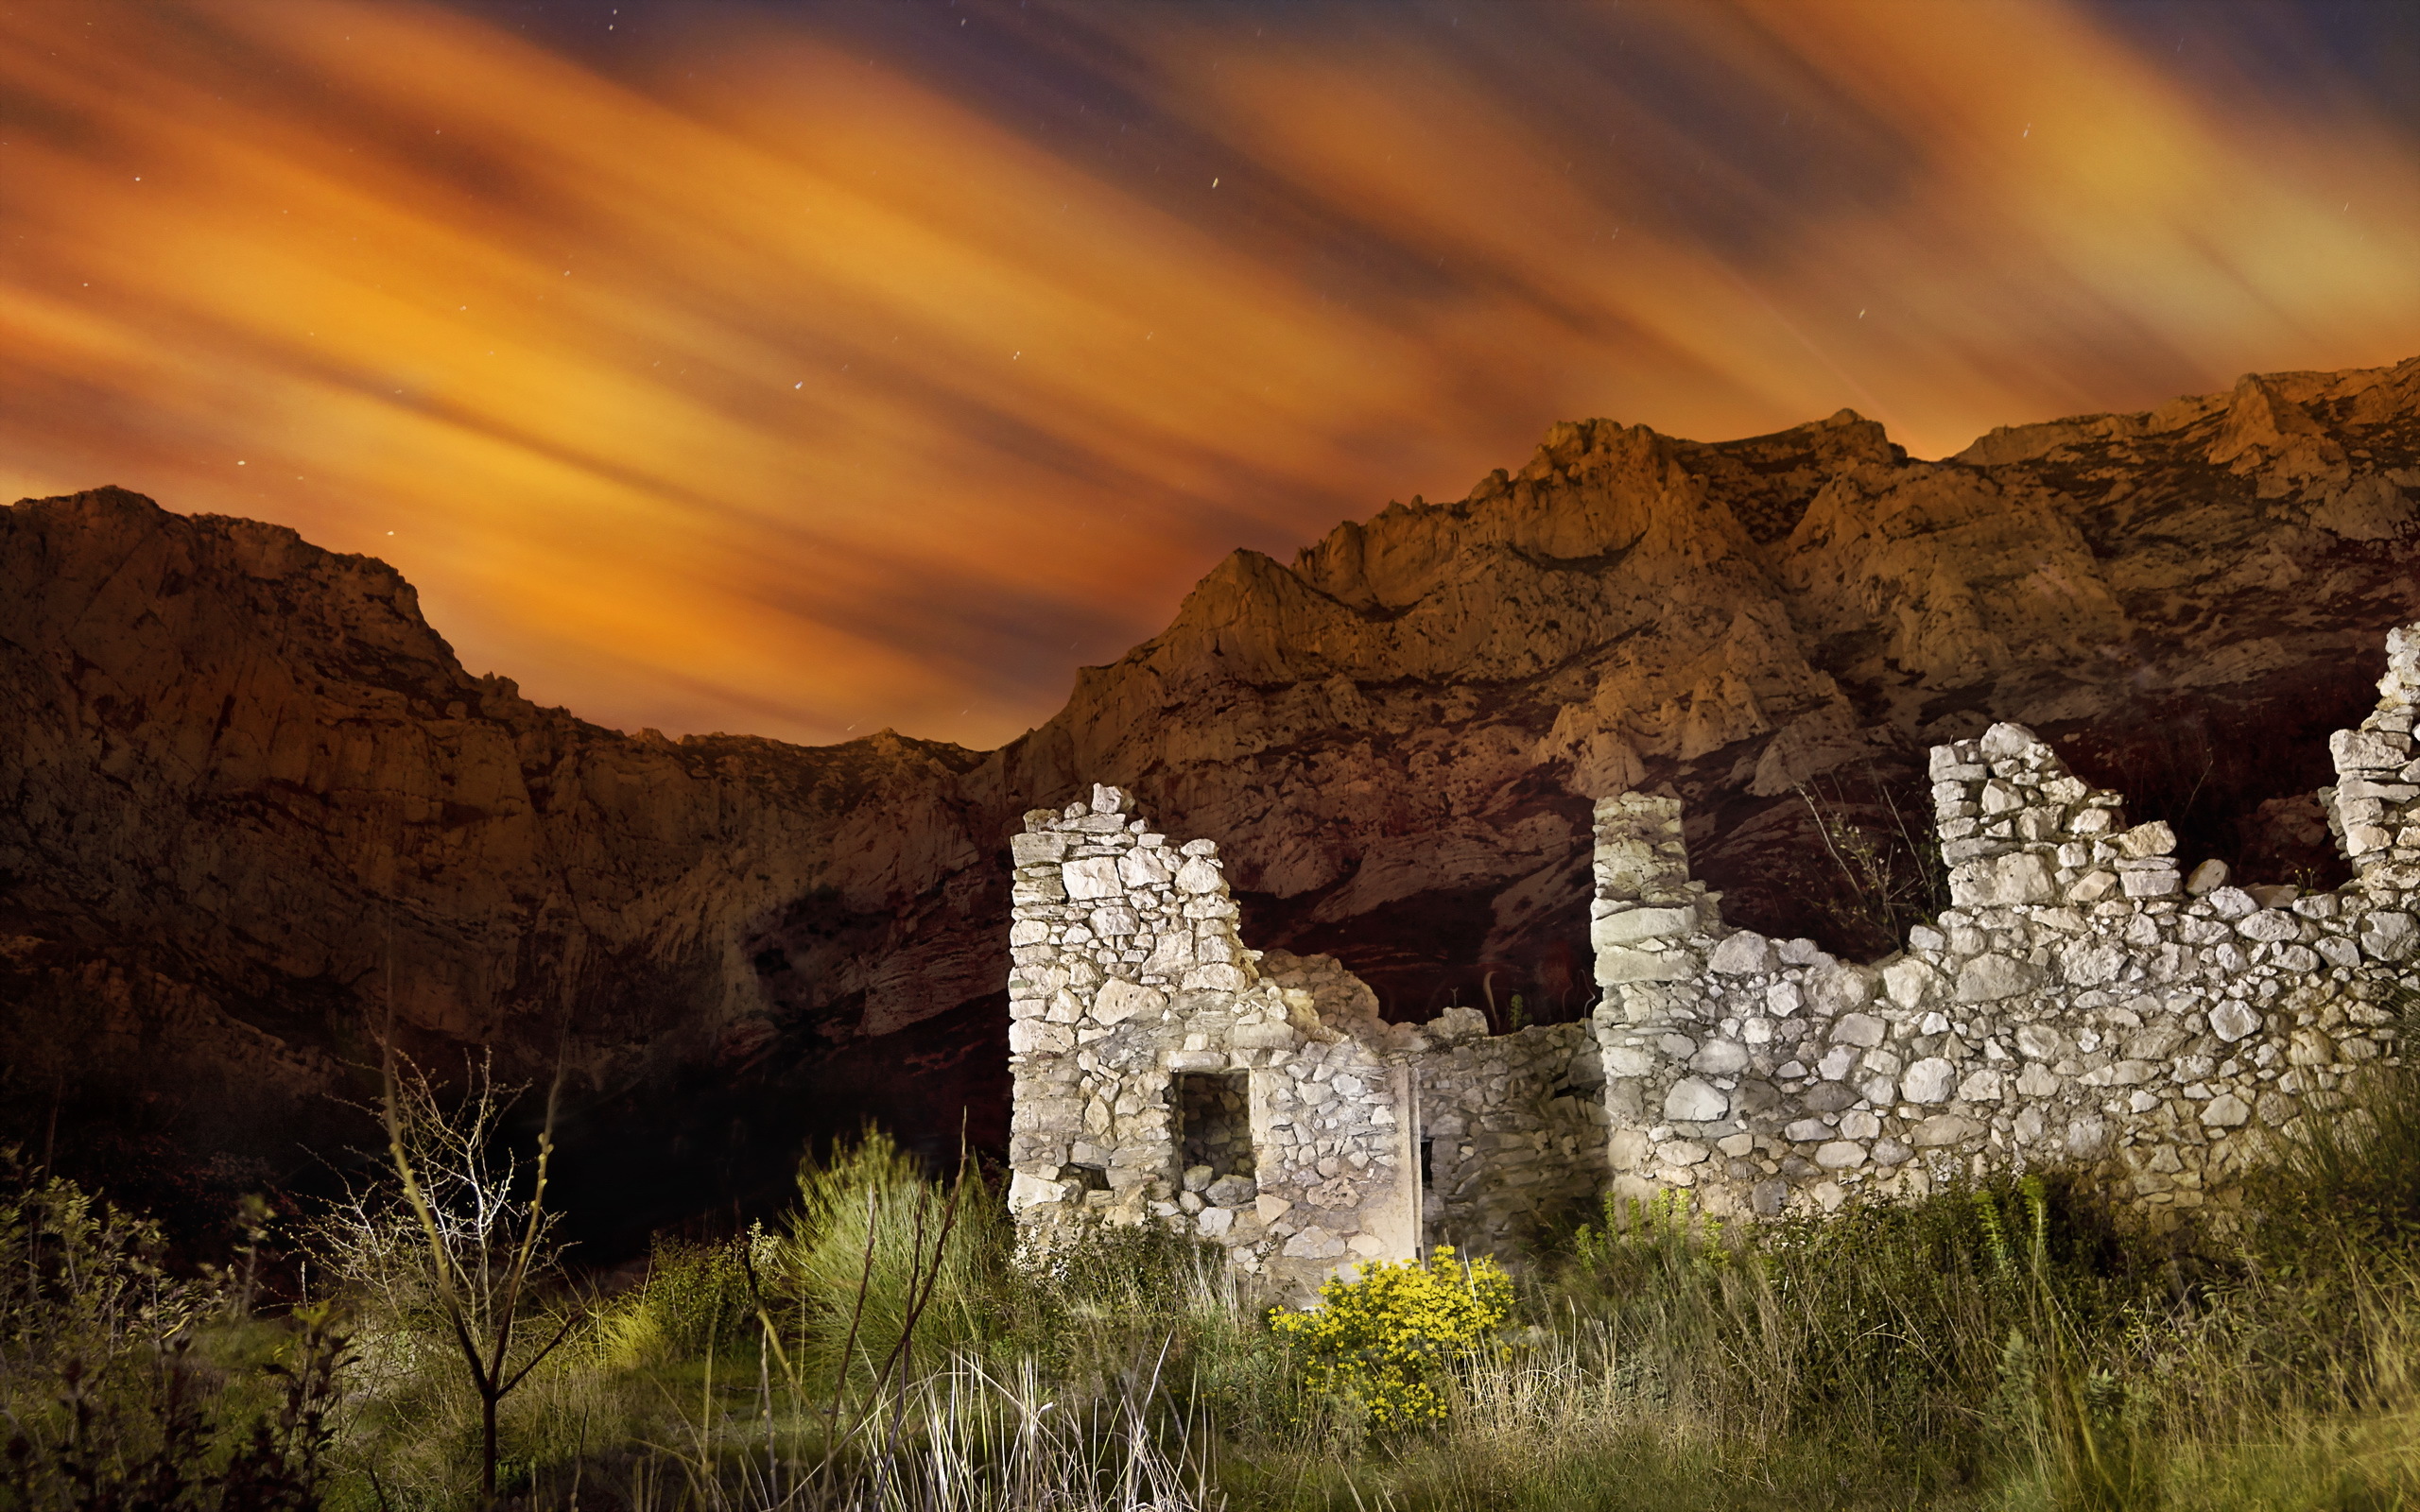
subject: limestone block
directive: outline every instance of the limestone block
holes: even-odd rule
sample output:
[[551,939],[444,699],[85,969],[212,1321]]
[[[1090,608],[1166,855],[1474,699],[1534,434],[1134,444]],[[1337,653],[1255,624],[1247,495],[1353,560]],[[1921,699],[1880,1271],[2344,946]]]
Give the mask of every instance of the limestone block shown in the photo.
[[1817,1149],[1814,1159],[1817,1165],[1827,1170],[1840,1170],[1852,1168],[1866,1162],[1867,1151],[1863,1145],[1848,1141],[1834,1141],[1824,1144]]
[[1748,1053],[1744,1045],[1733,1040],[1718,1039],[1708,1040],[1687,1063],[1692,1069],[1712,1074],[1725,1074],[1737,1072],[1748,1064]]
[[1807,993],[1817,1013],[1830,1015],[1866,1004],[1873,996],[1876,977],[1867,970],[1854,965],[1839,964],[1827,970],[1811,971],[1808,974]]
[[2046,1097],[2053,1094],[2060,1090],[2060,1081],[2049,1069],[2038,1063],[2030,1063],[2019,1073],[2015,1083],[2016,1091],[2022,1095],[2030,1097]]
[[1977,743],[1981,756],[1984,760],[1998,761],[2011,759],[2026,754],[2041,744],[2031,729],[2013,722],[1998,722],[1990,727]]
[[1310,1206],[1334,1210],[1349,1210],[1360,1206],[1361,1189],[1348,1177],[1337,1177],[1322,1182],[1305,1194],[1305,1200]]
[[1015,834],[1011,836],[1011,863],[1018,868],[1041,865],[1056,865],[1063,855],[1068,841],[1067,836],[1055,833]]
[[2174,851],[2177,842],[2174,833],[2165,820],[2152,820],[2119,833],[2115,838],[2120,856],[2131,859],[2169,856]]
[[1288,1199],[1268,1194],[1262,1194],[1254,1199],[1255,1214],[1263,1225],[1273,1224],[1294,1206]]
[[2420,787],[2407,782],[2380,782],[2360,779],[2346,779],[2340,783],[2337,790],[2341,799],[2373,799],[2387,803],[2399,804],[2409,802],[2415,797],[2420,797]]
[[1979,769],[1966,770],[1979,757],[1975,749],[1961,749],[1964,742],[1933,746],[1927,752],[1927,774],[1937,782],[1949,781],[1979,780],[1985,774]]
[[1887,1022],[1872,1015],[1854,1012],[1842,1015],[1834,1022],[1829,1038],[1833,1043],[1853,1045],[1869,1048],[1880,1045],[1887,1034]]
[[2120,862],[2120,881],[2125,896],[2135,899],[2154,899],[2173,896],[2179,889],[2179,876],[2174,867],[2136,862]]
[[2056,1058],[2063,1045],[2062,1036],[2055,1028],[2041,1023],[2027,1023],[2019,1026],[2014,1035],[2017,1047],[2021,1054],[2033,1059],[2046,1060]]
[[1644,1130],[1634,1127],[1625,1127],[1616,1131],[1608,1142],[1608,1157],[1610,1165],[1616,1171],[1637,1170],[1649,1159],[1650,1143]]
[[1686,980],[1696,975],[1696,955],[1684,950],[1649,951],[1618,947],[1604,947],[1596,952],[1596,980],[1600,987],[1614,987],[1627,983]]
[[1222,872],[1205,855],[1189,855],[1174,876],[1174,885],[1180,891],[1194,895],[1212,894],[1223,885]]
[[1986,953],[1966,962],[1959,971],[1956,988],[1957,1002],[1968,1004],[1996,1001],[2018,995],[2034,988],[2040,972],[2029,963],[1996,953]]
[[1912,1142],[1919,1148],[1934,1148],[1956,1144],[1984,1133],[1984,1125],[1971,1119],[1953,1113],[1943,1113],[1930,1116],[1921,1122],[1913,1131]]
[[2213,1099],[2204,1107],[2200,1116],[2202,1124],[2215,1127],[2232,1127],[2240,1125],[2249,1121],[2252,1108],[2234,1092],[2226,1092]]
[[2002,1099],[2002,1078],[2000,1073],[1987,1069],[1975,1072],[1959,1083],[1956,1095],[1960,1100],[1969,1102],[1996,1102]]
[[2412,759],[2412,746],[2410,736],[2367,730],[2344,730],[2336,731],[2329,738],[2329,751],[2336,769],[2340,773],[2361,770],[2397,769]]
[[1180,929],[1158,936],[1141,969],[1145,974],[1179,976],[1195,963],[1194,936]]
[[1303,1228],[1288,1238],[1282,1250],[1284,1256],[1289,1258],[1329,1259],[1344,1253],[1346,1246],[1345,1242],[1317,1226],[1310,1226]]
[[1011,885],[1011,905],[1020,908],[1046,906],[1064,902],[1066,898],[1064,885],[1054,869],[1047,873],[1022,875]]
[[1128,888],[1139,889],[1165,885],[1171,881],[1171,873],[1159,852],[1150,849],[1135,849],[1118,859],[1117,867],[1120,879]]
[[1952,1063],[1941,1057],[1921,1058],[1909,1068],[1901,1083],[1901,1093],[1907,1101],[1921,1104],[1937,1104],[1948,1101],[1957,1074]]
[[1697,910],[1689,907],[1643,906],[1616,912],[1592,920],[1589,932],[1593,948],[1628,945],[1643,939],[1678,937],[1688,934],[1697,927]]
[[1135,935],[1139,928],[1139,921],[1132,910],[1120,906],[1109,906],[1093,910],[1088,917],[1088,922],[1095,935],[1104,939],[1122,938]]
[[1666,1118],[1674,1122],[1702,1123],[1719,1120],[1728,1111],[1730,1101],[1728,1096],[1699,1077],[1689,1076],[1676,1083],[1666,1096],[1664,1109]]
[[2058,957],[2061,972],[2069,983],[2079,987],[2090,988],[2116,981],[2122,973],[2127,963],[2126,952],[2117,942],[2103,938],[2086,938],[2070,942],[2059,950]]
[[1061,879],[1068,899],[1083,901],[1121,898],[1124,890],[1119,876],[1116,857],[1095,856],[1063,863],[1060,868]]
[[2003,855],[1965,861],[1952,868],[1949,882],[1953,904],[1962,907],[1994,906],[2049,903],[2057,897],[2053,878],[2042,855],[2031,851],[2020,851]]
[[1092,1005],[1089,1017],[1106,1026],[1114,1026],[1140,1013],[1158,1014],[1167,1005],[1166,995],[1155,988],[1114,978],[1102,985]]
[[1894,1005],[1907,1009],[1918,1008],[1930,996],[1939,982],[1938,974],[1926,963],[1910,958],[1904,958],[1883,968],[1881,974],[1886,994]]
[[2236,925],[2236,932],[2246,939],[2257,942],[2273,943],[2297,939],[2301,932],[2302,922],[2290,914],[2279,910],[2261,910],[2240,919]]
[[1224,1238],[1232,1231],[1236,1214],[1231,1207],[1205,1207],[1196,1216],[1196,1224],[1202,1237],[1214,1240]]
[[1011,1212],[1023,1212],[1043,1205],[1060,1202],[1065,1194],[1065,1189],[1057,1181],[1020,1170],[1013,1173],[1008,1201]]
[[1206,1049],[1171,1051],[1167,1057],[1168,1069],[1173,1073],[1210,1072],[1229,1070],[1229,1057],[1225,1052]]
[[1180,979],[1180,990],[1241,991],[1248,984],[1241,968],[1226,963],[1209,963],[1196,966],[1187,970]]
[[1767,937],[1753,931],[1739,930],[1725,937],[1707,956],[1707,969],[1717,973],[1736,975],[1761,973],[1775,970],[1779,964],[1777,954]]
[[1066,1052],[1074,1047],[1073,1032],[1065,1026],[1029,1019],[1011,1022],[1009,1032],[1009,1048],[1012,1054],[1050,1054]]
[[1646,1048],[1635,1045],[1616,1045],[1607,1047],[1603,1052],[1603,1062],[1608,1075],[1627,1077],[1643,1075],[1652,1069],[1654,1058]]
[[2095,869],[2086,873],[2068,888],[2066,896],[2071,902],[2079,903],[2094,903],[2102,901],[2120,887],[2119,878],[2115,872],[2105,869]]
[[2225,885],[2230,875],[2226,862],[2214,858],[2199,863],[2187,876],[2185,885],[2187,894],[2196,897],[2203,897]]
[[2411,914],[2393,911],[2371,912],[2363,919],[2359,933],[2361,948],[2371,956],[2390,962],[2400,961],[2411,955],[2416,942],[2420,942],[2420,934]]
[[1794,1143],[1812,1143],[1826,1140],[1834,1133],[1832,1126],[1816,1118],[1804,1118],[1788,1125],[1783,1132],[1785,1138]]
[[2241,1040],[2258,1030],[2262,1023],[2262,1018],[2257,1012],[2243,1003],[2230,1000],[2214,1008],[2210,1015],[2210,1028],[2219,1038],[2231,1043]]

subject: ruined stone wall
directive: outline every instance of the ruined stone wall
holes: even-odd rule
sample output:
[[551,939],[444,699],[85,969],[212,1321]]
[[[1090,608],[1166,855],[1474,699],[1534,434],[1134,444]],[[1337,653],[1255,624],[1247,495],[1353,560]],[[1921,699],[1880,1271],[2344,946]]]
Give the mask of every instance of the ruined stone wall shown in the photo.
[[[1373,991],[1330,958],[1245,949],[1214,844],[1201,839],[1175,848],[1130,814],[1119,790],[1097,786],[1090,802],[1031,812],[1012,844],[1011,1208],[1028,1234],[1041,1240],[1085,1222],[1179,1224],[1229,1250],[1239,1271],[1297,1291],[1358,1260],[1410,1258],[1424,1244],[1424,1229],[1495,1247],[1542,1209],[1586,1196],[1602,1186],[1604,1135],[1593,1041],[1582,1025],[1560,1025],[1493,1039],[1476,1010],[1451,1009],[1428,1025],[1385,1024]],[[1427,1156],[1441,1182],[1423,1201],[1420,1125],[1426,1116],[1434,1137]]]
[[1408,1257],[1417,1246],[1417,1193],[1409,1121],[1413,1093],[1404,1053],[1419,1044],[1416,1029],[1379,1024],[1374,997],[1332,961],[1244,949],[1214,843],[1201,839],[1175,848],[1130,814],[1118,789],[1096,786],[1091,802],[1031,812],[1012,844],[1011,1208],[1028,1233],[1043,1238],[1081,1221],[1178,1223],[1228,1248],[1242,1272],[1307,1284],[1343,1260]]
[[1424,1178],[1424,1236],[1427,1245],[1447,1244],[1473,1254],[1507,1253],[1540,1222],[1590,1203],[1605,1188],[1607,1123],[1597,1045],[1586,1022],[1536,1026],[1491,1039],[1483,1016],[1465,1009],[1431,1027],[1431,1035],[1450,1022],[1472,1035],[1416,1057],[1419,1157]]
[[2157,1228],[2223,1189],[2257,1153],[2265,1131],[2287,1126],[2362,1064],[2397,1050],[2392,997],[2416,940],[2410,890],[2420,886],[2420,773],[2410,736],[2420,642],[2396,631],[2377,713],[2332,741],[2341,781],[2324,795],[2359,872],[2337,892],[2225,885],[2223,866],[2204,865],[2186,885],[2167,824],[2126,825],[2118,794],[2087,788],[2029,730],[2009,723],[1931,752],[1935,809],[1954,906],[1909,934],[1906,949],[1873,965],[1843,964],[1804,940],[1776,941],[1722,924],[1717,899],[1687,880],[1677,801],[1633,794],[1599,804],[1598,893],[1591,924],[1604,996],[1593,1017],[1607,1076],[1608,1159],[1618,1193],[1685,1189],[1710,1212],[1834,1209],[1854,1194],[1916,1195],[1953,1175],[2058,1164],[2095,1169]]
[[1881,962],[1843,963],[1804,938],[1777,941],[1724,923],[1718,896],[1690,877],[1678,799],[1628,792],[1599,802],[1591,931],[1602,997],[1587,1022],[1489,1038],[1482,1015],[1459,1007],[1424,1025],[1382,1023],[1371,990],[1331,959],[1246,950],[1214,845],[1201,839],[1171,849],[1106,787],[1063,811],[1034,810],[1014,843],[1012,1211],[1033,1235],[1086,1221],[1180,1223],[1230,1249],[1239,1269],[1300,1290],[1352,1261],[1408,1257],[1426,1242],[1503,1252],[1538,1218],[1606,1190],[1629,1197],[1679,1189],[1714,1214],[1831,1211],[1855,1195],[1918,1196],[1949,1177],[2058,1164],[2095,1171],[2156,1228],[2224,1192],[2262,1146],[2368,1062],[2398,1054],[2395,1006],[2420,936],[2420,768],[2411,733],[2420,688],[2420,629],[2394,632],[2377,713],[2330,742],[2340,781],[2321,795],[2358,875],[2335,892],[2230,885],[2216,862],[2182,877],[2167,824],[2126,825],[2120,795],[2088,788],[2031,731],[2010,723],[1930,752],[1933,800],[1953,904]]

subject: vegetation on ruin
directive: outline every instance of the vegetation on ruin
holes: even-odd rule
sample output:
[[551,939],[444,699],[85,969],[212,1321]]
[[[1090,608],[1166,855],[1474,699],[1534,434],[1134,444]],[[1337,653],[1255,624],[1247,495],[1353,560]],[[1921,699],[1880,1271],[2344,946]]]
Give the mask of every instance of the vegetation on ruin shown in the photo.
[[[1678,1202],[1608,1204],[1546,1237],[1502,1279],[1481,1259],[1380,1267],[1331,1289],[1322,1320],[1270,1319],[1210,1252],[1161,1232],[1115,1229],[1022,1257],[995,1189],[973,1167],[935,1177],[876,1135],[804,1171],[791,1214],[714,1244],[663,1239],[645,1266],[590,1275],[529,1244],[516,1328],[499,1355],[493,1297],[466,1355],[455,1312],[429,1284],[427,1223],[392,1183],[302,1221],[249,1211],[228,1264],[181,1264],[158,1227],[22,1162],[9,1166],[0,1211],[0,1507],[439,1509],[479,1503],[486,1406],[496,1407],[498,1497],[532,1507],[1528,1509],[1931,1506],[2014,1509],[2394,1507],[2420,1492],[2420,1073],[2394,1067],[2277,1154],[2238,1222],[2155,1240],[2114,1224],[2087,1186],[2048,1177],[1946,1190],[1921,1203],[1758,1225],[1714,1225]],[[480,1199],[424,1141],[423,1197],[471,1286],[480,1252],[458,1223],[486,1199],[517,1254],[530,1228],[526,1186]],[[490,1396],[471,1359],[504,1359],[514,1388]]]

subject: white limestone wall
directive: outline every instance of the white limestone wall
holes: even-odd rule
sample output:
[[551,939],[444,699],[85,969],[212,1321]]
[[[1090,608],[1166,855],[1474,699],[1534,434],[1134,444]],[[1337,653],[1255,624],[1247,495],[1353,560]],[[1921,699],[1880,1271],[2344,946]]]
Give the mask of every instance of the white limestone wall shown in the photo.
[[2420,638],[2395,633],[2377,713],[2330,743],[2342,776],[2325,799],[2360,874],[2336,892],[2224,885],[2223,867],[2198,868],[2189,889],[2166,824],[2126,825],[2118,795],[2089,789],[2024,728],[2009,724],[1931,752],[1935,810],[1954,904],[1882,962],[1841,963],[1805,940],[1776,941],[1722,923],[1717,899],[1687,881],[1677,801],[1628,795],[1600,802],[1594,934],[1604,997],[1593,1018],[1607,1077],[1608,1159],[1617,1192],[1685,1189],[1711,1212],[1830,1210],[1856,1194],[1914,1195],[1955,1175],[2066,1164],[2096,1170],[2157,1228],[2222,1193],[2258,1153],[2266,1132],[2289,1125],[2366,1063],[2398,1052],[2393,998],[2410,974],[2420,878],[2420,768],[2411,748],[2412,689],[2420,686]]
[[[1215,844],[1204,839],[1173,846],[1131,814],[1118,789],[1096,786],[1091,801],[1029,813],[1012,843],[1011,1208],[1025,1230],[1043,1239],[1071,1222],[1178,1224],[1229,1249],[1241,1271],[1305,1284],[1357,1258],[1409,1258],[1418,1246],[1418,1196],[1408,1125],[1413,1092],[1404,1056],[1417,1031],[1392,1041],[1366,988],[1327,959],[1259,954],[1243,947]],[[1177,1079],[1189,1074],[1236,1077],[1248,1108],[1251,1173],[1185,1165]]]
[[[1602,1187],[1604,1129],[1594,1043],[1582,1025],[1558,1025],[1491,1039],[1478,1011],[1453,1008],[1426,1025],[1383,1023],[1374,993],[1330,958],[1245,949],[1215,846],[1203,839],[1174,847],[1132,815],[1118,789],[1097,786],[1089,802],[1032,812],[1012,844],[1011,1209],[1027,1233],[1045,1242],[1072,1224],[1165,1222],[1226,1246],[1239,1270],[1299,1290],[1361,1260],[1409,1258],[1436,1238],[1497,1249],[1540,1211],[1591,1195]],[[1186,1153],[1182,1077],[1228,1076],[1248,1109],[1248,1154],[1225,1144],[1199,1165]],[[1424,1154],[1437,1183],[1423,1193]]]

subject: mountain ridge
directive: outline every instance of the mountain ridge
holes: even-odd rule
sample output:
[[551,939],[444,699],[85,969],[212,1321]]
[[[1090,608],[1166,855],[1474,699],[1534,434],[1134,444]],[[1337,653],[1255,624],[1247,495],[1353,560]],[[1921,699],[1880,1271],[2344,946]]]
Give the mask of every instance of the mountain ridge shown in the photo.
[[1823,785],[1852,817],[1913,782],[1919,748],[2003,716],[2031,722],[2205,850],[2256,868],[2332,866],[2294,743],[2365,701],[2378,629],[2420,615],[2411,490],[2420,488],[2420,359],[2387,369],[2258,375],[2152,410],[1995,429],[1949,459],[1916,461],[1852,410],[1766,436],[1705,444],[1605,421],[1558,422],[1521,470],[1494,472],[1461,501],[1393,505],[1279,559],[1239,550],[1205,573],[1163,631],[1078,679],[1061,713],[994,752],[884,733],[820,748],[737,735],[626,735],[528,702],[507,678],[469,676],[394,569],[251,521],[174,514],[116,490],[0,510],[0,660],[9,669],[0,845],[0,1014],[32,1056],[4,1089],[21,1129],[50,1107],[101,1110],[111,1074],[157,1095],[134,1125],[276,1176],[296,1142],[333,1139],[369,1037],[389,1012],[423,1055],[489,1044],[525,1074],[546,1064],[566,1025],[592,1153],[645,1146],[665,1192],[629,1204],[637,1222],[777,1179],[801,1142],[873,1116],[932,1146],[1004,1136],[1005,837],[1023,812],[1101,780],[1127,787],[1168,826],[1219,841],[1254,945],[1338,953],[1409,1018],[1461,996],[1567,1017],[1584,1001],[1587,802],[1619,786],[1667,786],[1690,799],[1692,850],[1740,922],[1876,949],[1821,908],[1827,861],[1798,788]]

